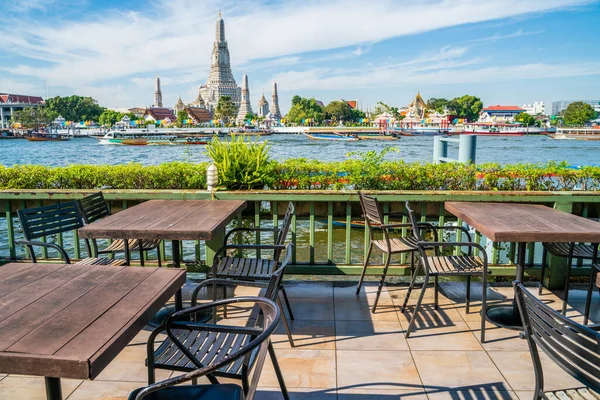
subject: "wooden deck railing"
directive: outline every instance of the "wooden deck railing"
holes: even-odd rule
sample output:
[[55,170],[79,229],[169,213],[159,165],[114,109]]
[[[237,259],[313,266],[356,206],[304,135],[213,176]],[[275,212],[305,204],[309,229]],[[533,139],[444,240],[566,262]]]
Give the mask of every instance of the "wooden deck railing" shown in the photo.
[[[368,230],[351,227],[352,221],[362,220],[358,198],[355,191],[225,191],[212,194],[205,191],[171,190],[105,190],[104,194],[114,213],[148,199],[241,199],[249,202],[249,207],[237,223],[270,226],[278,223],[288,201],[293,201],[296,209],[291,228],[291,239],[294,244],[293,265],[289,272],[303,274],[356,274],[360,272],[364,255],[364,241],[368,240]],[[407,199],[421,215],[423,220],[441,224],[450,223],[463,223],[444,210],[444,201],[474,201],[538,203],[586,217],[597,217],[600,213],[600,192],[459,192],[447,191],[431,192],[405,191],[371,192],[382,202],[385,211],[402,211]],[[28,257],[24,249],[13,242],[20,237],[20,228],[16,215],[16,209],[39,206],[79,198],[93,192],[85,190],[0,190],[0,205],[4,211],[0,220],[0,260],[26,260]],[[474,239],[488,249],[494,275],[514,276],[515,245],[508,243],[491,243],[476,231]],[[185,247],[184,257],[190,269],[200,264],[204,256],[204,243],[188,243]],[[538,271],[533,266],[540,263],[541,253],[540,244],[529,244],[527,253],[528,267],[525,272],[534,276]],[[72,237],[57,236],[57,244],[64,244],[76,259],[82,256],[81,244],[75,231]],[[561,286],[564,274],[560,266],[562,261],[550,258],[551,270],[549,277],[549,287]],[[405,263],[406,259],[402,257],[395,261],[390,274],[403,275],[408,273]],[[584,266],[575,269],[575,274],[588,274],[588,268]],[[255,237],[258,242],[272,240],[272,236]],[[43,252],[40,260],[52,260],[51,255]],[[369,272],[375,274],[381,273],[376,265]],[[161,252],[168,262],[168,243],[166,255]]]

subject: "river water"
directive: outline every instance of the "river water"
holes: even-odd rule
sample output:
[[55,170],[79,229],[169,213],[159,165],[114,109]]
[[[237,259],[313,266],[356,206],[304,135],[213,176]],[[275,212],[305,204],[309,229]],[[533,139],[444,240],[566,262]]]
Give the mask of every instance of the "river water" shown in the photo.
[[[29,142],[25,140],[0,140],[0,164],[7,166],[18,164],[35,164],[53,166],[62,166],[72,164],[119,164],[131,162],[152,165],[173,161],[187,161],[196,162],[208,160],[204,146],[128,146],[100,145],[94,138],[79,138],[64,142]],[[544,136],[502,137],[479,137],[477,144],[477,163],[489,162],[508,163],[545,163],[549,161],[565,161],[572,165],[587,165],[600,163],[600,141],[554,140]],[[380,150],[387,146],[395,146],[399,148],[399,152],[388,153],[387,158],[409,161],[431,162],[433,152],[433,137],[404,137],[395,142],[365,140],[357,142],[319,141],[311,140],[303,135],[287,135],[282,134],[263,137],[257,140],[267,140],[272,145],[270,155],[277,160],[300,157],[317,159],[325,161],[340,161],[346,159],[349,152],[358,151]],[[458,152],[457,147],[451,144],[449,157],[457,157]]]

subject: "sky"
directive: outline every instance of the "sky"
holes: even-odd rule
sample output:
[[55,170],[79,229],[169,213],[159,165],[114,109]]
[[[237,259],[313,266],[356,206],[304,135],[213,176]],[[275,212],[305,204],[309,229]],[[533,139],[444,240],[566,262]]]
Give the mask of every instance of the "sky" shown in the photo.
[[106,107],[144,107],[152,104],[155,76],[161,77],[164,104],[172,107],[180,95],[186,104],[197,98],[197,87],[207,79],[218,11],[222,11],[234,76],[240,85],[243,73],[248,73],[251,99],[254,109],[263,91],[270,102],[271,81],[277,81],[282,112],[288,112],[292,96],[314,97],[326,103],[335,99],[358,100],[360,107],[367,110],[380,101],[397,106],[406,106],[419,91],[423,97],[453,97],[469,94],[480,97],[486,105],[516,105],[544,101],[549,113],[551,101],[600,99],[600,0],[310,0],[0,0],[0,92],[47,96],[89,95]]

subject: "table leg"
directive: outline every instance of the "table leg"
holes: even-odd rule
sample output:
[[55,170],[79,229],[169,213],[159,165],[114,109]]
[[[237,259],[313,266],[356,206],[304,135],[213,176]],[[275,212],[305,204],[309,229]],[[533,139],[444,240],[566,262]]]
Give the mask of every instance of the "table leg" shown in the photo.
[[206,240],[206,252],[205,256],[206,260],[206,264],[210,270],[211,267],[212,269],[215,254],[223,245],[224,234],[224,230],[215,233],[214,237],[210,240]]
[[126,265],[129,266],[131,265],[131,258],[129,246],[128,241],[128,239],[123,239],[124,241],[125,256],[126,260]]
[[139,251],[140,257],[140,264],[141,266],[145,266],[144,257],[144,251],[142,247],[142,240],[138,240]]
[[[173,268],[181,268],[180,240],[172,240],[172,248]],[[175,306],[176,310],[183,310],[182,293],[182,289],[180,288],[175,295]]]
[[[513,296],[513,305],[507,305],[489,306],[487,312],[487,319],[492,323],[498,326],[510,329],[520,330],[524,329],[521,320],[516,300]],[[518,258],[516,268],[517,268],[516,275],[516,280],[523,283],[524,275],[525,256],[527,244],[522,242],[518,244]]]
[[46,394],[47,400],[63,400],[62,394],[61,383],[60,378],[49,377],[45,377]]

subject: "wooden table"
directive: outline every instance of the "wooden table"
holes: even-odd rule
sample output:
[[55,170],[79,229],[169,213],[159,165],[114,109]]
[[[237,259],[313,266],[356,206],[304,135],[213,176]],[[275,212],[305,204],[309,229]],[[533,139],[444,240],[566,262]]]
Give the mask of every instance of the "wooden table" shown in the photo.
[[136,335],[152,317],[185,282],[185,271],[165,268],[55,264],[10,263],[0,267],[0,373],[45,376],[47,399],[62,400],[60,378],[94,379]]
[[[237,200],[150,200],[94,222],[80,229],[78,234],[82,238],[141,239],[159,239],[172,241],[172,255],[174,267],[179,268],[181,263],[180,240],[206,240],[206,263],[211,266],[215,252],[223,245],[223,237],[226,226],[236,215],[246,208],[246,202]],[[180,291],[176,297],[176,309],[182,309],[182,303]]]
[[[583,242],[600,243],[600,223],[581,217],[541,205],[510,203],[449,202],[445,202],[445,209],[465,222],[494,242],[511,242],[518,243],[517,280],[522,282],[524,275],[525,254],[527,243],[538,242]],[[521,323],[515,301],[512,306],[492,306],[488,308],[487,318],[497,325],[517,329],[523,328]]]

